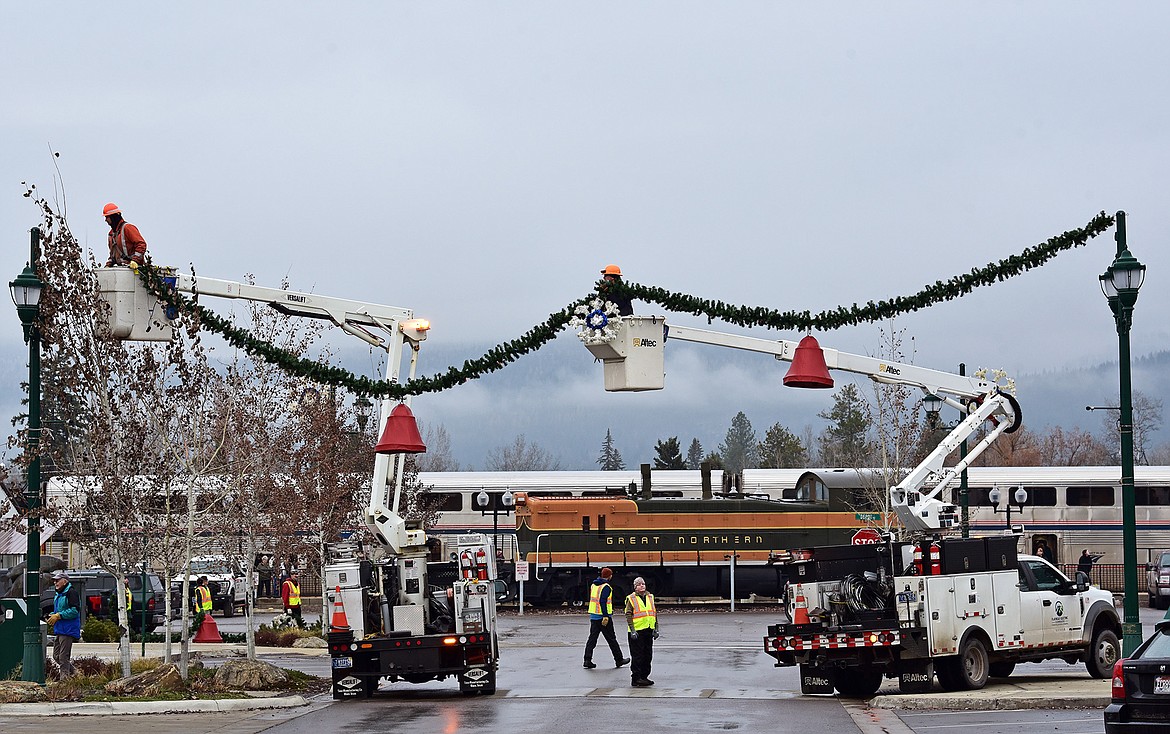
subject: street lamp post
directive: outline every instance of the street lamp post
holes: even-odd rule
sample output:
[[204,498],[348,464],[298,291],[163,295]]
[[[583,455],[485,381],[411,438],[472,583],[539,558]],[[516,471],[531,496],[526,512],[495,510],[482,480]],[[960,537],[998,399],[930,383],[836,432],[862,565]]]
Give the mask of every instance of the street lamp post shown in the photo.
[[[960,522],[961,538],[970,538],[970,522],[968,472],[965,467],[960,474]],[[940,413],[943,402],[942,398],[934,394],[928,394],[922,400],[927,413],[928,426],[937,429],[945,428],[950,430],[959,424],[950,425],[942,425],[940,418]],[[960,456],[966,456],[969,448],[965,437],[961,442],[959,448]],[[965,363],[960,363],[958,370],[959,376],[965,376]],[[966,412],[961,410],[959,418],[960,423],[966,416]]]
[[364,434],[373,406],[372,402],[364,396],[359,396],[354,402],[354,410],[359,431]]
[[[482,489],[476,496],[476,503],[482,515],[486,515],[488,511],[488,505],[492,504],[490,511],[493,517],[493,538],[494,550],[499,558],[500,548],[498,540],[498,514],[510,515],[515,503],[514,495],[507,488],[497,502],[493,504],[490,497],[486,491]],[[500,509],[501,504],[504,509]]]
[[1133,431],[1130,347],[1129,337],[1133,310],[1141,286],[1144,280],[1145,266],[1132,256],[1126,244],[1125,212],[1119,210],[1116,215],[1116,234],[1117,254],[1111,266],[1099,277],[1100,285],[1115,319],[1119,345],[1119,379],[1120,383],[1119,420],[1123,517],[1123,562],[1125,567],[1124,596],[1123,655],[1130,656],[1141,642],[1143,637],[1138,612],[1138,588],[1136,522],[1134,479]]
[[29,460],[26,476],[26,496],[28,535],[24,585],[26,610],[22,680],[44,684],[44,653],[41,642],[40,619],[40,516],[41,508],[39,446],[40,432],[40,336],[37,324],[39,316],[39,301],[43,285],[37,276],[35,268],[39,258],[40,230],[34,227],[31,231],[30,260],[20,275],[10,283],[10,291],[23,327],[25,339],[29,346],[29,367],[28,436],[26,444]]
[[988,500],[992,506],[994,513],[1006,513],[1006,525],[1009,530],[1013,530],[1011,523],[1012,506],[1013,500],[1018,509],[1017,512],[1022,513],[1023,506],[1027,501],[1027,491],[1021,487],[1017,487],[1009,501],[1005,502],[1002,510],[998,507],[1002,500],[1006,499],[1001,491],[998,487],[993,487],[988,493]]

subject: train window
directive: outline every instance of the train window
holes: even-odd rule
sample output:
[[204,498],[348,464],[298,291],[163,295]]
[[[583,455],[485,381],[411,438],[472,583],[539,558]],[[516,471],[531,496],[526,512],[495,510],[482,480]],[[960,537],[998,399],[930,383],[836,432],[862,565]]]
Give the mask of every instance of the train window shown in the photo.
[[439,501],[438,511],[457,512],[463,510],[463,496],[461,493],[447,492],[437,492],[429,495]]
[[1115,488],[1111,486],[1095,487],[1066,487],[1066,502],[1069,507],[1082,506],[1115,506]]
[[1170,487],[1135,487],[1135,503],[1138,505],[1170,505]]
[[1027,504],[1035,506],[1040,506],[1055,507],[1057,503],[1057,492],[1055,487],[1026,487],[1028,494],[1028,499]]

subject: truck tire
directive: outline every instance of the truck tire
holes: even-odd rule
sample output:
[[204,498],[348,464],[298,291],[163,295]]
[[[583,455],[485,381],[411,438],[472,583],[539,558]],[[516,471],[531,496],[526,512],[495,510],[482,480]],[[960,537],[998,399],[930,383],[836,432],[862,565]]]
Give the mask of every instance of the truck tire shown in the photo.
[[881,686],[883,676],[881,671],[870,670],[858,668],[850,668],[846,670],[834,672],[832,678],[834,687],[842,697],[851,698],[871,698]]
[[946,691],[978,690],[984,687],[990,672],[990,667],[986,647],[980,639],[972,636],[965,639],[961,645],[958,656],[952,656],[936,659],[935,670],[941,687]]
[[1095,630],[1086,660],[1086,666],[1091,677],[1098,679],[1110,678],[1114,665],[1121,656],[1121,648],[1116,634],[1109,629],[1101,627]]
[[228,618],[233,617],[235,612],[233,599],[229,597],[225,602],[222,607],[223,617]]
[[978,690],[983,688],[986,684],[989,673],[989,660],[986,647],[982,640],[974,636],[968,636],[960,646],[959,655],[954,659],[956,682],[961,686],[961,690]]
[[989,664],[989,673],[990,677],[1001,678],[1006,678],[1010,676],[1014,670],[1016,663],[1012,661],[997,661]]

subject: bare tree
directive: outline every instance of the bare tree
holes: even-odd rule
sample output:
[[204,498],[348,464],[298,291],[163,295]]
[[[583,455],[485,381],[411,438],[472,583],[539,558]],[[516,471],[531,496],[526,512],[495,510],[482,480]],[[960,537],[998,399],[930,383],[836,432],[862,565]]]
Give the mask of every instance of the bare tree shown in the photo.
[[418,470],[422,472],[453,472],[460,471],[459,463],[453,458],[450,435],[443,424],[432,425],[419,421],[427,451],[417,457]]
[[[1150,465],[1149,449],[1151,438],[1163,425],[1163,402],[1161,398],[1155,398],[1135,389],[1132,394],[1133,442],[1134,460],[1137,465]],[[1107,411],[1102,419],[1102,429],[1107,437],[1115,461],[1120,464],[1120,432],[1118,411]]]
[[1039,441],[1040,463],[1045,466],[1093,466],[1107,464],[1111,458],[1109,448],[1101,441],[1089,432],[1078,428],[1066,429],[1056,426],[1041,436]]
[[524,434],[519,434],[510,445],[500,446],[490,450],[487,459],[487,468],[491,471],[557,471],[561,469],[561,462],[535,443],[529,443]]

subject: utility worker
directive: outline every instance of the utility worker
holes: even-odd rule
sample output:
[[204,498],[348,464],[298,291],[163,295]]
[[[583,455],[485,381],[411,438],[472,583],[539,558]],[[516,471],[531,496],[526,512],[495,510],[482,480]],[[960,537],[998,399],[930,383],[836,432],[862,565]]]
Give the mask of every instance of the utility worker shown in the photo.
[[301,608],[301,599],[297,571],[294,567],[282,586],[282,602],[285,612],[297,620],[298,626],[303,626],[303,622]]
[[590,631],[585,648],[583,668],[588,669],[596,668],[596,664],[592,662],[592,655],[599,635],[604,635],[613,655],[616,668],[630,663],[630,659],[623,656],[617,641],[612,622],[612,589],[609,582],[612,577],[612,570],[607,567],[601,569],[599,577],[592,582],[588,611],[590,616]]
[[124,582],[126,593],[126,609],[129,616],[129,612],[130,613],[132,605],[132,594],[130,586],[130,580],[129,576],[124,576]]
[[143,264],[147,248],[147,244],[136,226],[125,221],[118,206],[113,203],[107,203],[103,209],[103,215],[110,228],[108,236],[109,257],[105,267],[122,266],[136,267]]
[[619,316],[633,315],[632,301],[629,296],[622,294],[610,293],[609,284],[621,284],[622,273],[620,267],[615,264],[610,264],[600,271],[603,276],[603,283],[599,291],[601,297],[613,303],[617,307]]
[[649,679],[653,653],[653,641],[659,637],[658,624],[654,596],[646,592],[646,584],[643,578],[639,577],[633,581],[634,592],[625,599],[625,613],[629,630],[630,647],[632,660],[631,667],[632,687],[646,687],[654,685],[654,681]]
[[211,614],[213,607],[212,595],[208,586],[208,580],[206,576],[201,576],[196,587],[196,613]]

